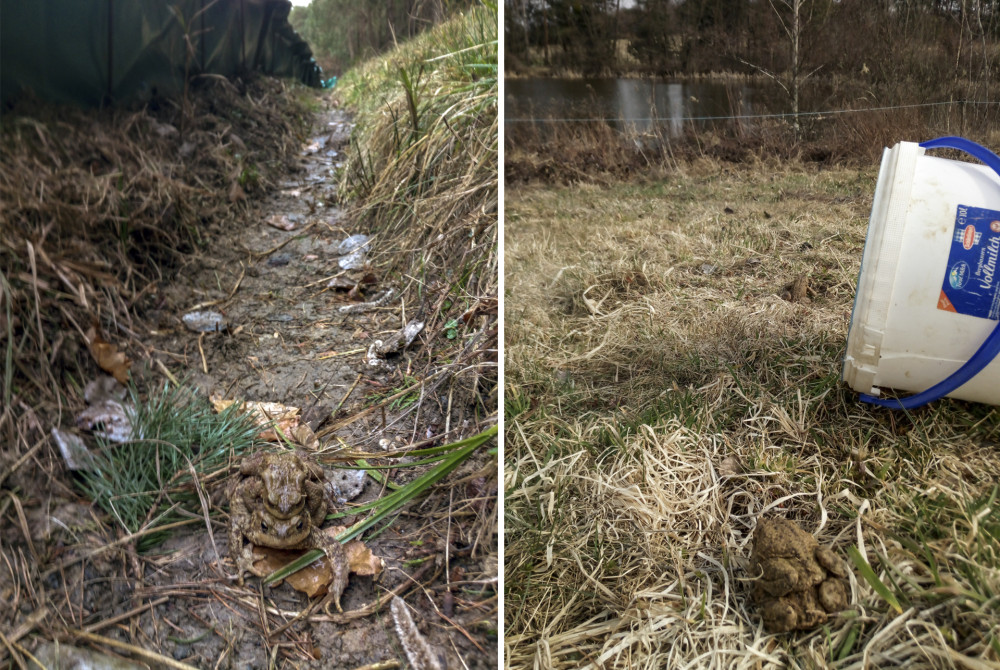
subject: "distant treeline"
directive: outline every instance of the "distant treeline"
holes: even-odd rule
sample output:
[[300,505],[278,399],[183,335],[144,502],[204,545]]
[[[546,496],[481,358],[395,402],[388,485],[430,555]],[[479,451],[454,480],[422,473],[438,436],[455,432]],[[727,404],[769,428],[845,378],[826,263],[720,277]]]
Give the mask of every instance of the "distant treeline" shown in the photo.
[[718,72],[760,73],[804,80],[809,74],[863,76],[873,83],[907,81],[917,98],[943,80],[989,82],[996,79],[1000,48],[1000,0],[505,0],[505,43],[508,72],[544,71],[588,75],[631,73],[689,75]]
[[293,8],[289,18],[290,23],[310,45],[327,74],[338,74],[359,61],[385,51],[395,43],[404,41],[443,21],[457,11],[465,10],[473,4],[475,0],[384,0],[380,2],[359,2],[355,0],[314,0],[309,6]]

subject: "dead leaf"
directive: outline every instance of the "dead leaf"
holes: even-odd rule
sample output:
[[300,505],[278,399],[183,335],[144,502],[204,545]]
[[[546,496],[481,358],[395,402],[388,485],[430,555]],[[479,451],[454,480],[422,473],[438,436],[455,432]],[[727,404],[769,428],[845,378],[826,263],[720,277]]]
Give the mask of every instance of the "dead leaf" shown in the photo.
[[[248,401],[243,403],[243,409],[256,417],[258,424],[265,428],[259,435],[260,439],[267,441],[280,441],[275,426],[289,439],[298,439],[301,445],[312,448],[318,448],[318,441],[313,434],[311,440],[308,433],[302,433],[300,438],[297,432],[301,425],[300,408],[273,402]],[[209,398],[215,412],[221,412],[237,401],[224,398],[216,393]]]
[[320,446],[317,438],[311,427],[305,423],[301,423],[301,417],[295,417],[299,422],[291,431],[290,437],[298,444],[311,450],[318,450]]
[[721,461],[718,467],[718,474],[721,476],[735,476],[743,474],[744,470],[743,466],[738,457],[734,455],[730,455]]
[[372,551],[360,541],[356,540],[352,540],[345,545],[345,549],[348,559],[350,572],[360,576],[377,576],[384,570],[384,563],[382,559],[374,555]]
[[[326,594],[329,585],[332,580],[332,572],[328,557],[322,557],[308,566],[288,577],[287,581],[293,588],[306,594],[311,598]],[[352,540],[344,545],[350,572],[360,576],[376,576],[384,570],[384,561],[375,555],[360,540]],[[257,576],[263,578],[303,555],[305,551],[289,551],[253,545],[254,560],[251,572]],[[330,536],[334,536],[346,528],[341,526],[324,529]]]
[[279,215],[275,214],[267,218],[265,222],[273,227],[287,231],[292,231],[297,227],[298,223],[289,219],[286,215]]
[[495,315],[498,313],[498,299],[493,298],[489,299],[478,300],[473,307],[464,312],[460,318],[466,324],[470,323],[472,319],[482,314]]
[[127,385],[128,381],[129,370],[132,363],[128,358],[113,345],[104,340],[96,324],[90,327],[85,335],[88,346],[95,360],[102,369],[112,375],[120,384]]

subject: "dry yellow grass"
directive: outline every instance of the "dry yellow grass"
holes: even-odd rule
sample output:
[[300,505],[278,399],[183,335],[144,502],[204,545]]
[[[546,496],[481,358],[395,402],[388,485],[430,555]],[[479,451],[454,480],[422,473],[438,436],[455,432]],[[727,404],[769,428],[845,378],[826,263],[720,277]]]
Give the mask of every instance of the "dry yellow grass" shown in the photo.
[[[762,163],[733,170],[705,161],[684,164],[670,174],[612,186],[524,187],[507,189],[505,227],[506,343],[506,659],[510,668],[997,667],[1000,662],[1000,446],[1000,410],[948,400],[906,415],[871,409],[840,383],[840,368],[877,170],[811,169]],[[792,518],[846,558],[854,545],[879,579],[867,578],[851,563],[851,608],[813,632],[768,636],[749,600],[750,533],[762,514]],[[785,285],[806,274],[814,292],[806,303],[782,299]]]

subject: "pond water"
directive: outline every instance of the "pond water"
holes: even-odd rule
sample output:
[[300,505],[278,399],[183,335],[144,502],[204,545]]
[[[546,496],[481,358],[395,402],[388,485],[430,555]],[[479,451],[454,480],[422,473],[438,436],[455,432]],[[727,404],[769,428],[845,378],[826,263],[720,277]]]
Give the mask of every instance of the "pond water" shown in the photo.
[[699,129],[746,124],[750,120],[735,121],[728,117],[768,113],[777,98],[774,91],[738,82],[684,82],[649,79],[601,78],[581,79],[538,78],[513,78],[505,80],[505,121],[509,130],[513,124],[540,123],[571,123],[578,119],[605,119],[617,128],[633,128],[640,132],[650,132],[656,127],[676,137],[691,128]]

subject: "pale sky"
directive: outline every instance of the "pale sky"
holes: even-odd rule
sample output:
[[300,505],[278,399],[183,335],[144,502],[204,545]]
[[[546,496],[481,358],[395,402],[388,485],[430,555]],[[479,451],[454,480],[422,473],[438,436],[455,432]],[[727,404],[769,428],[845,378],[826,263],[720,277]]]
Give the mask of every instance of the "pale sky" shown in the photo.
[[291,0],[292,5],[297,6],[306,6],[310,4],[311,4],[312,0]]

